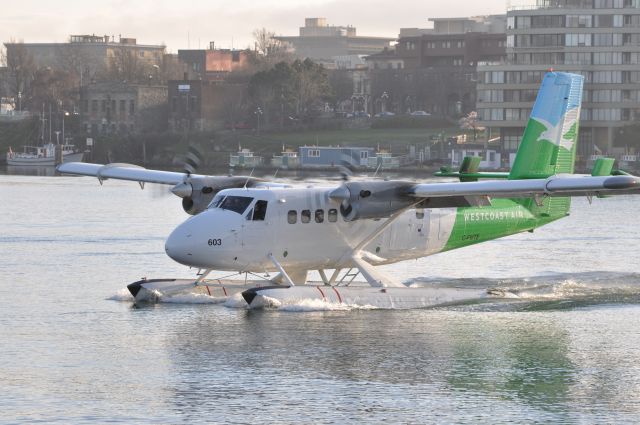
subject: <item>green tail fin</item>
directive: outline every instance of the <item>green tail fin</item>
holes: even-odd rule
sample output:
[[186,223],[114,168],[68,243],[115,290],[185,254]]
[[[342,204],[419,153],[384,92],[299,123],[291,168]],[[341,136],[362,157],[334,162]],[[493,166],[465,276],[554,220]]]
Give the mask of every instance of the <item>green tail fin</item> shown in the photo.
[[508,179],[522,179],[545,178],[555,174],[564,173],[573,173],[574,170],[583,82],[584,78],[580,75],[557,72],[550,72],[545,75],[520,145]]

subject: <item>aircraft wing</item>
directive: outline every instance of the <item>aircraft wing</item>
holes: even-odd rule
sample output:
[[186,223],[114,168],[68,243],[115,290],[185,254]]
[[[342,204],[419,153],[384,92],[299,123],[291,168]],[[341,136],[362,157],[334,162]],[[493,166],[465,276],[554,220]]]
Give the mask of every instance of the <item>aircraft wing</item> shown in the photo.
[[[123,163],[114,163],[105,165],[79,162],[74,162],[70,163],[63,163],[56,168],[60,173],[98,177],[99,180],[105,180],[109,178],[142,182],[176,185],[185,181],[187,173],[154,170],[150,170],[140,166]],[[203,176],[195,175],[190,176],[196,178]]]
[[408,191],[409,195],[419,198],[487,197],[494,198],[509,198],[541,196],[595,196],[625,194],[640,194],[640,177],[629,175],[607,176],[582,176],[560,175],[542,179],[500,180],[473,182],[427,183],[413,185]]
[[140,166],[125,163],[99,164],[73,162],[60,164],[56,169],[61,173],[96,177],[101,182],[107,179],[113,179],[137,181],[143,189],[145,183],[152,183],[172,185],[170,192],[182,199],[182,205],[185,212],[194,215],[205,210],[214,197],[220,190],[232,188],[253,187],[265,184],[262,180],[253,177],[233,176],[210,176],[177,172],[154,170],[150,170]]

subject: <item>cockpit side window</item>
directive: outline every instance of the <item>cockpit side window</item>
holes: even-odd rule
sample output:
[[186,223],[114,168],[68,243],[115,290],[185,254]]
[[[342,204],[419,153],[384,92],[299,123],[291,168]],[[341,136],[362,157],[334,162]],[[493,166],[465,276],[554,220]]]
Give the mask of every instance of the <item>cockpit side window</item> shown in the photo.
[[256,221],[264,221],[266,214],[267,208],[267,204],[268,202],[264,200],[258,200],[255,205],[253,211],[253,220]]
[[253,198],[249,197],[239,196],[226,196],[223,201],[216,206],[221,209],[233,211],[237,213],[242,214],[252,202]]
[[217,194],[213,199],[209,205],[208,208],[215,208],[219,207],[219,206],[225,198],[227,196],[223,195]]

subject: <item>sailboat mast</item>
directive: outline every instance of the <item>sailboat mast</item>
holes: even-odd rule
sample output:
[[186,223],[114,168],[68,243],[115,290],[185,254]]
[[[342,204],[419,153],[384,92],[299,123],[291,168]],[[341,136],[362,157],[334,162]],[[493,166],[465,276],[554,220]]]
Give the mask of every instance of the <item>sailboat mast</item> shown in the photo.
[[41,144],[44,144],[45,124],[45,105],[43,102],[42,106],[41,121]]

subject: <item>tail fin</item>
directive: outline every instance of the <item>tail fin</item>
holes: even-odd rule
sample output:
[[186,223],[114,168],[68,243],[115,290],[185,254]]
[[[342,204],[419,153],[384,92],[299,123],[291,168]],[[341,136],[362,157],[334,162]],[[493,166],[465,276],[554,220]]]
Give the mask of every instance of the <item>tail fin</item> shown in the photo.
[[584,77],[576,74],[556,72],[550,72],[545,75],[520,145],[508,179],[521,179],[544,178],[561,173],[573,173],[574,169],[583,83]]

